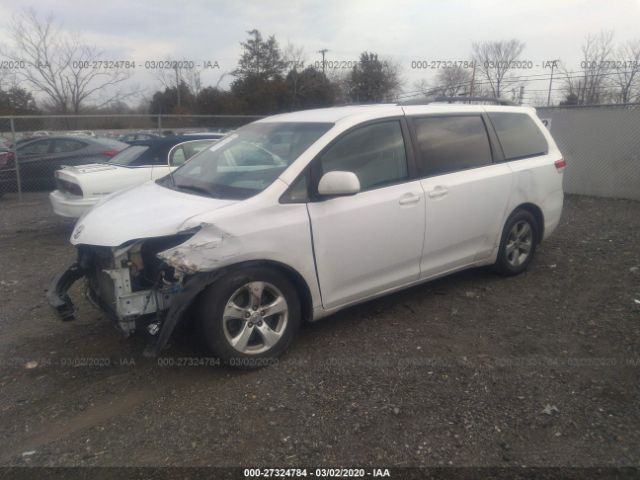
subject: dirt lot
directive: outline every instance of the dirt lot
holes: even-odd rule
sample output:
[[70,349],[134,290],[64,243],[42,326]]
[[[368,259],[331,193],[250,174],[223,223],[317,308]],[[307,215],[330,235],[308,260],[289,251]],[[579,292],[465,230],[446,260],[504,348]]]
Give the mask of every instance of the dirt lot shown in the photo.
[[253,466],[322,465],[333,466],[396,465],[573,466],[636,465],[640,464],[640,203],[568,196],[561,227],[540,249],[527,274],[504,280],[484,270],[469,271],[364,304],[307,327],[278,365],[246,374],[218,367],[164,365],[207,355],[188,331],[179,336],[160,361],[143,358],[144,338],[125,338],[73,290],[80,311],[75,322],[61,324],[45,302],[44,292],[51,277],[73,260],[74,252],[67,240],[73,224],[52,215],[44,195],[30,194],[21,204],[10,197],[0,199],[0,465],[230,465]]

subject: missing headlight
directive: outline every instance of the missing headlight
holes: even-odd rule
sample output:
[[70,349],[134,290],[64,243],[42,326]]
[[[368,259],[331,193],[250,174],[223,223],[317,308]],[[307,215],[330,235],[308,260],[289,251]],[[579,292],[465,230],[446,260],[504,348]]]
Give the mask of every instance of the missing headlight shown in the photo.
[[169,266],[157,257],[158,253],[182,244],[195,234],[196,230],[185,232],[170,236],[152,238],[142,241],[139,246],[132,248],[129,252],[129,261],[128,265],[130,269],[132,282],[132,289],[135,291],[148,289],[152,287],[177,281],[174,268]]

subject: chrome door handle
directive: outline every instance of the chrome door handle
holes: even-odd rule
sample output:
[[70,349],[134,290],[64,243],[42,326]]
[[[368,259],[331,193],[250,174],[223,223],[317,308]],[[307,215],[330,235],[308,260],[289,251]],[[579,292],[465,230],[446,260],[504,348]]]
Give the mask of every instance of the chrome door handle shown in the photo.
[[442,197],[448,194],[448,190],[446,187],[440,186],[436,186],[434,189],[427,193],[430,198],[437,198]]
[[404,195],[400,198],[399,203],[401,205],[407,205],[414,204],[420,201],[421,197],[420,195],[417,195],[410,193]]

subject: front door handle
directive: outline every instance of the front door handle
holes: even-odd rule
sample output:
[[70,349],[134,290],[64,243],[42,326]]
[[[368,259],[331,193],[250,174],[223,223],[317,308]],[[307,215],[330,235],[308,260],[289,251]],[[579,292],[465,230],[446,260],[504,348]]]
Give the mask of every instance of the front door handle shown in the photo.
[[444,196],[448,194],[448,190],[446,187],[442,186],[436,186],[434,189],[428,192],[428,196],[431,198],[439,198]]
[[407,193],[400,198],[399,203],[401,205],[409,205],[414,204],[420,201],[421,197],[421,195],[417,195],[412,193]]

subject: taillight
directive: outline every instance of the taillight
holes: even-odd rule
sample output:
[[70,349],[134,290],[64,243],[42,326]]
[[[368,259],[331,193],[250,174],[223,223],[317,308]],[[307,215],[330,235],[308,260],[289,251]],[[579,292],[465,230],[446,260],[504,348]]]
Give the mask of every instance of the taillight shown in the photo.
[[118,154],[119,152],[120,151],[113,149],[109,149],[111,150],[108,150],[101,152],[101,155],[105,156],[112,157]]
[[83,192],[81,188],[78,184],[71,182],[58,178],[56,178],[56,182],[58,189],[64,192],[67,192],[73,195],[79,196],[83,196]]
[[558,172],[562,172],[565,168],[566,167],[566,163],[564,159],[562,158],[560,159],[555,161],[554,164]]

